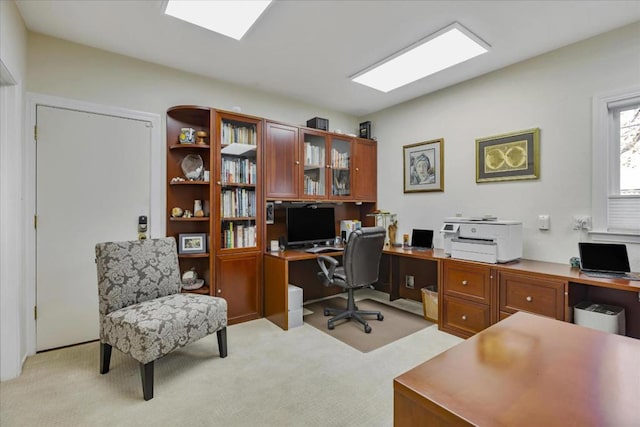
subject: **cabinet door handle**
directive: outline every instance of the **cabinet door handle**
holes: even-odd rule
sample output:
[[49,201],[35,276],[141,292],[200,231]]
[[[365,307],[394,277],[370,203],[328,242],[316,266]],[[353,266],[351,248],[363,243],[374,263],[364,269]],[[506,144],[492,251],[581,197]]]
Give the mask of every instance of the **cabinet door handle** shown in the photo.
[[527,296],[526,299],[527,302],[530,302],[534,299],[530,296]]
[[467,280],[464,280],[461,282],[463,286],[466,286],[468,284]]
[[299,161],[295,161],[295,164],[298,165],[301,163]]
[[461,319],[464,321],[468,320],[467,319],[467,316],[466,315],[462,315]]
[[217,292],[217,294],[221,294],[221,289],[218,289]]

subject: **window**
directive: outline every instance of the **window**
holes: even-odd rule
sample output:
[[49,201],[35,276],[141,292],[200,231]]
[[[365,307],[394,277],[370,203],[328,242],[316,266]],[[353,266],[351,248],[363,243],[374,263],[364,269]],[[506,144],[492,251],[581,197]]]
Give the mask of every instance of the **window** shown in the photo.
[[593,237],[609,240],[617,240],[633,242],[640,242],[640,87],[601,95],[594,97],[593,106],[593,179],[592,183]]

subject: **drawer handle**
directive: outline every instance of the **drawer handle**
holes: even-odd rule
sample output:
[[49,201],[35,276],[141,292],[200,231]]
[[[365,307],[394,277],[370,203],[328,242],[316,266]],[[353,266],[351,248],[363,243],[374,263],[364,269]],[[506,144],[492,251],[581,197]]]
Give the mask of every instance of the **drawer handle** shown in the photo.
[[527,302],[532,302],[533,298],[531,296],[527,296],[526,299]]
[[463,280],[462,283],[463,286],[466,286],[468,284],[467,280]]
[[464,321],[468,320],[467,319],[467,316],[466,315],[462,315],[461,319]]

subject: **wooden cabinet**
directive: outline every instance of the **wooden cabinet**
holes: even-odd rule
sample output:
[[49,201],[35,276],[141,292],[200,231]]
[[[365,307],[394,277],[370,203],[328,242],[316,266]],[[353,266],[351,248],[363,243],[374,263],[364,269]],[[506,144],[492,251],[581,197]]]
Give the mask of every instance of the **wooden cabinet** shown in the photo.
[[[195,268],[199,278],[204,279],[204,286],[196,290],[188,291],[225,297],[228,304],[228,319],[231,324],[260,317],[262,305],[261,297],[262,235],[263,201],[261,190],[261,148],[263,124],[261,119],[203,107],[191,106],[177,106],[167,110],[167,235],[176,237],[180,247],[180,236],[193,233],[207,235],[206,253],[179,254],[180,272]],[[204,173],[194,179],[187,179],[182,169],[182,162],[188,155],[200,157],[204,171],[208,172],[209,180],[205,180]],[[180,143],[180,133],[206,131],[206,137],[199,142]],[[192,216],[172,216],[173,207],[190,212]],[[204,216],[195,216],[196,206],[202,206]]]
[[498,276],[500,320],[518,311],[525,311],[565,321],[565,308],[566,304],[565,297],[567,290],[568,282],[546,278],[538,278],[532,276],[500,271]]
[[451,260],[447,260],[442,262],[442,278],[441,283],[442,295],[442,329],[461,337],[469,337],[493,324],[496,318],[492,305],[495,285],[494,277],[495,273],[492,267]]
[[262,176],[261,157],[263,123],[260,118],[215,110],[215,144],[212,149],[215,154],[215,174],[214,197],[219,207],[213,216],[215,230],[212,245],[215,249],[215,282],[214,295],[226,298],[228,305],[228,319],[231,324],[261,317],[262,306],[261,295],[261,285],[262,233],[264,206],[260,185]]
[[375,141],[360,139],[355,139],[353,150],[353,184],[354,198],[358,200],[375,202],[377,199],[377,144]]
[[442,311],[441,329],[461,337],[466,338],[519,311],[524,311],[545,316],[559,320],[566,320],[568,281],[541,275],[507,271],[499,265],[484,265],[472,262],[448,259],[441,262]]
[[[186,157],[190,156],[201,159],[205,171],[209,171],[211,164],[210,142],[208,135],[201,144],[196,143],[195,132],[204,131],[211,136],[211,111],[208,107],[190,106],[178,106],[168,109],[167,114],[167,134],[166,215],[166,235],[175,237],[180,246],[180,236],[193,233],[209,235],[211,229],[210,216],[209,212],[204,212],[205,216],[201,217],[180,215],[172,215],[172,210],[177,207],[184,212],[190,211],[193,216],[196,201],[200,201],[200,205],[210,207],[210,183],[204,180],[204,173],[194,179],[187,179],[182,169],[182,164]],[[178,254],[181,273],[194,268],[199,278],[204,279],[204,284],[201,288],[189,292],[209,294],[211,288],[212,274],[209,249],[206,253],[190,254]],[[180,143],[180,135],[185,130],[193,135],[192,143]]]
[[220,255],[216,256],[216,284],[215,295],[226,299],[228,304],[228,320],[230,324],[256,319],[262,317],[262,288],[261,284],[262,270],[262,253],[237,253]]
[[377,195],[377,147],[375,142],[308,128],[299,128],[275,122],[267,121],[265,127],[265,198],[269,200],[297,200],[375,202]]
[[278,199],[288,200],[298,198],[299,193],[300,173],[301,166],[299,156],[298,128],[291,126],[274,122],[267,121],[265,125],[265,144],[264,148],[265,180],[265,198],[273,200]]

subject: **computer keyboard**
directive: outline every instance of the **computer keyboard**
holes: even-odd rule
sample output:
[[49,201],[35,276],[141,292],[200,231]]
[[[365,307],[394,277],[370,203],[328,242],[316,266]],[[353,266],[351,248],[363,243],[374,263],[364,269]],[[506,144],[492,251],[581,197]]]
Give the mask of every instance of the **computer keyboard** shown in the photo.
[[323,246],[316,246],[318,247],[309,248],[305,250],[305,252],[317,254],[320,253],[332,252],[343,251],[343,248],[339,247]]
[[599,278],[619,279],[636,280],[640,280],[640,276],[633,273],[625,273],[603,272],[592,272],[582,271],[582,273],[590,277]]

